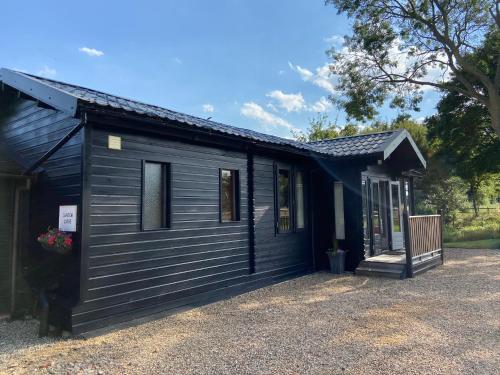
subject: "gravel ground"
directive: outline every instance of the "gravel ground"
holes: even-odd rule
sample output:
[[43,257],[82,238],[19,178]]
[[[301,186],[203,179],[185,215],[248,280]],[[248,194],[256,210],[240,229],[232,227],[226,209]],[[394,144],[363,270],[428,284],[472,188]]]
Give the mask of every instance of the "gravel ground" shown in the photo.
[[36,339],[37,324],[33,321],[7,323],[0,321],[0,373],[17,374],[49,373],[64,374],[137,374],[377,374],[396,373],[419,374],[500,374],[500,252],[496,250],[456,250],[447,251],[445,266],[437,268],[415,278],[404,281],[350,276],[338,276],[322,273],[307,276],[252,292],[227,300],[150,322],[84,339]]

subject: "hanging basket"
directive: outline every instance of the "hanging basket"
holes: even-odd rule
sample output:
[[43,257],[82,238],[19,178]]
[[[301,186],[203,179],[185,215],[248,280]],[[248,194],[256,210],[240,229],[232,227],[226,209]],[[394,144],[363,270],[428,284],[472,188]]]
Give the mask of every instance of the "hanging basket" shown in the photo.
[[56,253],[61,254],[67,254],[72,251],[73,245],[72,235],[64,232],[62,232],[58,229],[54,229],[49,227],[47,232],[39,235],[37,239],[43,249],[47,251]]

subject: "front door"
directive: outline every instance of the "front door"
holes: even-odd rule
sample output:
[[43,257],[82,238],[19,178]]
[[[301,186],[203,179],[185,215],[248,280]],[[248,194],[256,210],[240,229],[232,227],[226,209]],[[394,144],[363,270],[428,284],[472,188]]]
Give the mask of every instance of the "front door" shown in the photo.
[[389,239],[390,217],[389,203],[390,199],[389,192],[389,181],[375,178],[371,178],[370,206],[371,208],[371,232],[373,236],[372,241],[372,255],[379,255],[382,251],[390,249]]
[[402,218],[401,200],[400,199],[401,196],[400,191],[400,182],[391,182],[390,185],[391,189],[390,198],[390,205],[391,209],[390,213],[392,237],[392,243],[391,250],[398,250],[403,249],[404,245]]

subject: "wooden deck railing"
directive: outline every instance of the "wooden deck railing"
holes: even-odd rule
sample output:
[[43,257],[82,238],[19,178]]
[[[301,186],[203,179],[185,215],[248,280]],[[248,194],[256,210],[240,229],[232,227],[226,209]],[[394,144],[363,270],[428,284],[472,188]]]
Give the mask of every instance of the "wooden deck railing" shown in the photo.
[[443,264],[443,238],[442,233],[443,229],[442,214],[434,215],[430,215],[408,216],[405,212],[404,216],[405,226],[405,242],[407,266],[407,274],[409,278],[413,276],[415,266],[420,263],[433,260],[438,256]]

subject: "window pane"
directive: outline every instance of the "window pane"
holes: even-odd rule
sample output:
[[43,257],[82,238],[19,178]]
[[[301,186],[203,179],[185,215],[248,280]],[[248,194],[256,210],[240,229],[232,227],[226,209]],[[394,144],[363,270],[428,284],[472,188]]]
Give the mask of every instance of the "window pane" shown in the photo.
[[296,225],[297,229],[301,229],[305,227],[304,208],[304,185],[303,172],[297,171],[295,175],[295,184],[296,206]]
[[165,207],[164,196],[164,170],[162,164],[158,163],[153,163],[145,162],[144,182],[143,223],[144,230],[158,229],[164,227],[164,211]]
[[392,187],[392,205],[393,227],[393,232],[401,232],[401,224],[400,211],[399,192],[398,185],[393,184]]
[[345,229],[344,208],[343,187],[343,183],[339,182],[334,182],[334,198],[335,220],[335,229],[336,239],[345,239]]
[[367,181],[363,179],[362,184],[362,202],[363,222],[363,226],[365,240],[370,238],[370,231],[368,225],[368,188]]
[[279,172],[279,231],[290,231],[290,191],[289,178],[290,174],[288,170],[284,170],[280,169]]
[[221,170],[221,217],[222,221],[236,221],[236,179],[234,170]]
[[380,222],[379,211],[379,186],[378,182],[374,182],[373,184],[372,182],[372,217],[373,233],[376,234],[381,234]]

